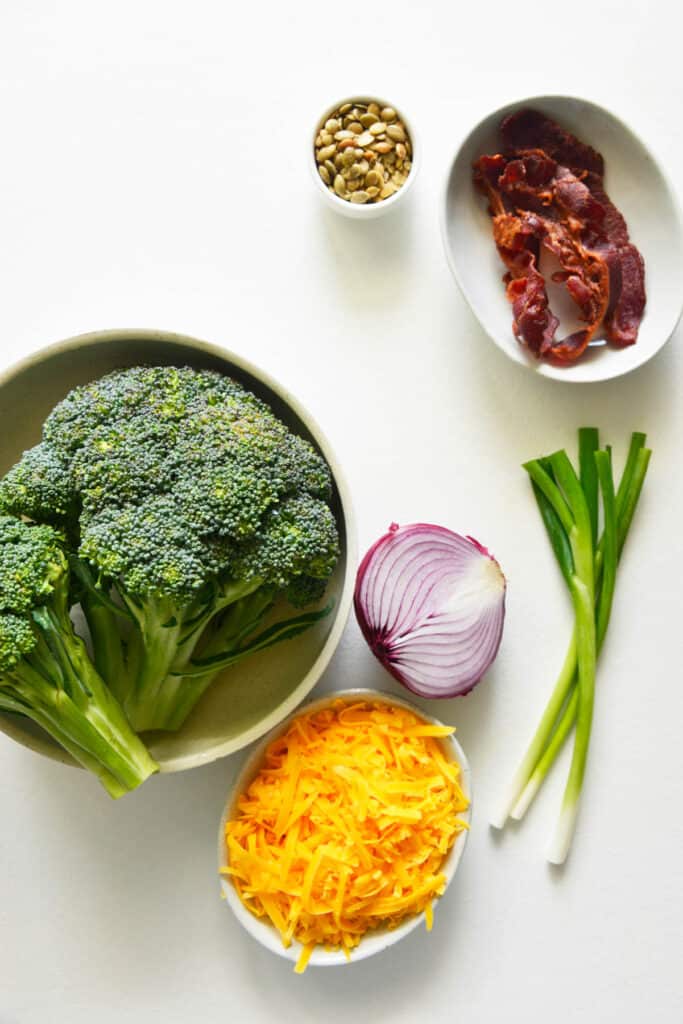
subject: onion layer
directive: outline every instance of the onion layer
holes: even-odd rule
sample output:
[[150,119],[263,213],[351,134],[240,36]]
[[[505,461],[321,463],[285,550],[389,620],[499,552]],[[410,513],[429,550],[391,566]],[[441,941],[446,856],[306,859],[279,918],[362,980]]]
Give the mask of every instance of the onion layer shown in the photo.
[[467,694],[480,680],[498,653],[504,622],[506,581],[498,563],[474,538],[462,536],[440,526],[420,523],[400,527],[393,522],[386,533],[369,549],[358,569],[354,598],[355,612],[362,631],[373,653],[395,678],[419,696],[442,698]]

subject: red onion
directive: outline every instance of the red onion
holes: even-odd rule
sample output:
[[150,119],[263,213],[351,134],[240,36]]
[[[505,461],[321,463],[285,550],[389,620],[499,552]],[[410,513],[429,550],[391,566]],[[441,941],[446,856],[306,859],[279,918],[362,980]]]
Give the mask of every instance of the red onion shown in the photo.
[[440,526],[421,523],[400,527],[393,522],[388,531],[367,552],[358,569],[354,599],[356,615],[365,638],[374,654],[392,675],[412,691],[424,697],[451,697],[466,694],[478,683],[496,656],[501,639],[504,621],[506,581],[498,563],[483,546],[471,537],[464,537]]

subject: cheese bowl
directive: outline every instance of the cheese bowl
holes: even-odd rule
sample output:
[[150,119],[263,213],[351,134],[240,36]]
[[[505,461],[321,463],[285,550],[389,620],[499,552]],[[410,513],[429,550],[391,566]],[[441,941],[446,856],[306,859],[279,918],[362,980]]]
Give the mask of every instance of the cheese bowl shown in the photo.
[[[356,688],[335,691],[308,703],[279,724],[249,752],[237,775],[229,793],[220,822],[218,838],[218,862],[223,897],[239,923],[253,938],[270,951],[297,964],[304,947],[295,938],[286,948],[277,930],[268,920],[255,916],[243,903],[233,882],[224,872],[230,861],[226,840],[226,824],[238,816],[238,802],[259,772],[268,746],[285,733],[294,719],[301,714],[323,710],[340,701],[349,705],[361,702],[370,702],[408,710],[427,724],[442,726],[441,722],[410,702],[389,693],[371,689]],[[394,945],[421,925],[426,928],[425,912],[408,916],[393,928],[379,927],[367,932],[347,958],[344,950],[315,947],[307,964],[314,966],[340,966],[366,959]],[[446,888],[452,883],[466,845],[472,810],[471,770],[466,755],[452,733],[437,740],[447,761],[455,763],[460,767],[459,785],[468,802],[467,810],[457,813],[466,826],[457,835],[441,866]],[[445,895],[445,890],[435,903],[435,929]]]

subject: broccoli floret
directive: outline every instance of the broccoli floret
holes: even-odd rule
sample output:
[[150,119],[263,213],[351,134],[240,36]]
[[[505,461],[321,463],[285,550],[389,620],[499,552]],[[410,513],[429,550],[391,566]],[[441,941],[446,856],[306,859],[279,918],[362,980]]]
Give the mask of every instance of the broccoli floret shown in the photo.
[[329,507],[319,500],[303,495],[288,498],[268,512],[254,537],[236,549],[232,563],[233,573],[238,578],[247,580],[258,578],[279,588],[287,588],[291,581],[303,575],[327,581],[338,561],[338,536],[334,516]]
[[69,465],[51,445],[42,443],[24,453],[22,459],[0,481],[0,511],[19,517],[26,517],[40,523],[47,523],[59,526],[67,526],[76,520],[78,507],[76,497],[70,480]]
[[78,595],[90,628],[96,667],[113,689],[136,730],[178,728],[220,668],[312,625],[325,611],[305,612],[269,626],[263,620],[281,598],[298,608],[320,601],[339,556],[339,536],[331,505],[331,476],[325,461],[308,441],[293,433],[265,403],[235,381],[216,372],[172,367],[137,367],[118,371],[73,391],[51,414],[45,424],[40,467],[55,466],[52,477],[45,468],[36,500],[20,502],[16,483],[31,473],[29,452],[0,489],[6,505],[40,522],[50,522],[52,504],[47,483],[64,488],[56,504],[76,526],[69,534],[79,588]]
[[82,640],[75,633],[69,615],[69,569],[61,535],[50,526],[29,524],[13,517],[0,516],[0,709],[26,715],[41,726],[83,765],[96,774],[110,794],[117,797],[137,786],[158,768],[141,742],[133,732],[120,707],[90,661]]

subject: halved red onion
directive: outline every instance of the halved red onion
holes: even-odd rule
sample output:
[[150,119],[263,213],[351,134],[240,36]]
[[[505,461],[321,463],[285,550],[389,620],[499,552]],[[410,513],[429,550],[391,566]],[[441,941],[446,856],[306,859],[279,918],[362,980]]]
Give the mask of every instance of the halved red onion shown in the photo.
[[504,623],[506,581],[498,563],[484,547],[471,537],[464,537],[437,525],[419,523],[400,527],[393,522],[388,531],[367,552],[358,569],[354,599],[356,615],[362,631],[373,653],[395,678],[416,694],[429,698],[450,697],[466,694],[479,682],[498,652]]

